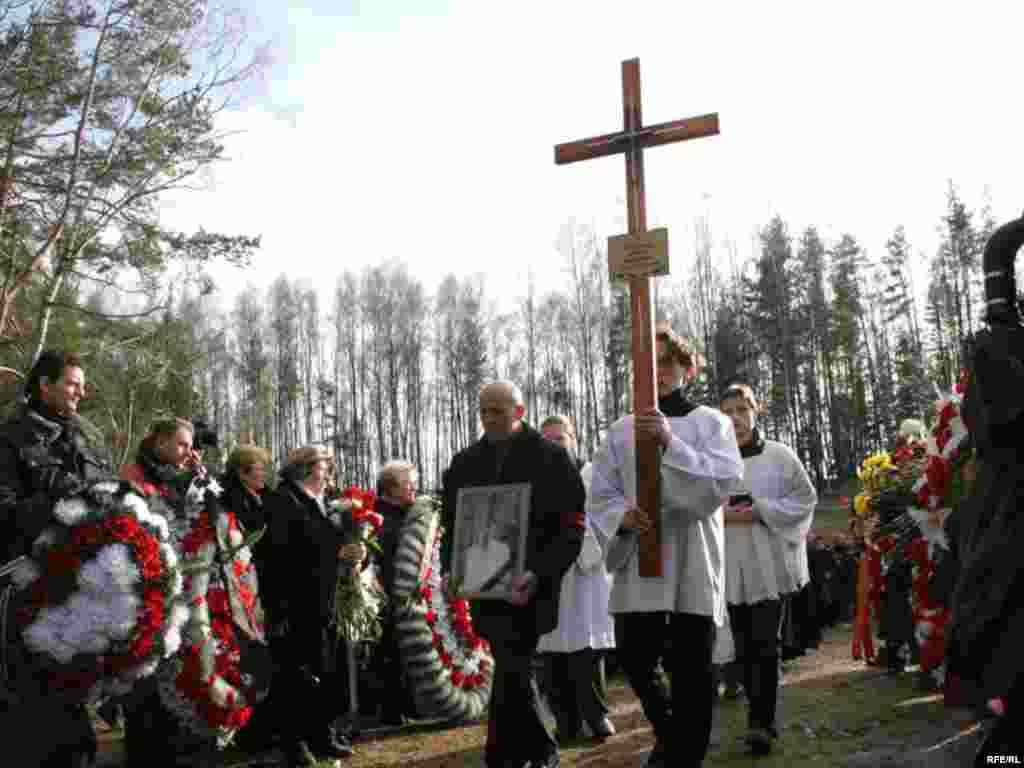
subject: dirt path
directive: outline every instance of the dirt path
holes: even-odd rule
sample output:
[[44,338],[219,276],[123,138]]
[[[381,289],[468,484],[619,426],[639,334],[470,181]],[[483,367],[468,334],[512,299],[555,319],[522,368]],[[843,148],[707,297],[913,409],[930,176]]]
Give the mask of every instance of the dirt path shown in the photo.
[[[944,707],[940,696],[919,691],[910,672],[894,677],[852,659],[850,626],[842,625],[829,630],[820,649],[787,665],[783,680],[781,715],[783,728],[776,752],[757,761],[758,768],[792,768],[809,765],[843,768],[950,768],[970,764],[980,739],[980,728],[967,714]],[[357,755],[342,764],[354,768],[482,768],[486,726],[478,724],[446,729],[426,724],[389,732],[366,732],[357,744]],[[562,764],[568,768],[641,768],[653,743],[653,733],[631,691],[620,683],[610,690],[611,717],[619,733],[604,744],[581,743],[561,749]],[[749,768],[752,760],[741,745],[746,723],[746,702],[721,702],[711,751],[705,764],[710,768]],[[104,767],[120,766],[120,734],[101,734]],[[843,537],[844,512],[832,509],[834,521],[823,515],[816,532],[827,538]],[[240,765],[238,760],[228,760],[225,765]]]
[[[919,692],[910,673],[894,677],[850,659],[850,627],[840,626],[831,630],[819,650],[787,665],[782,692],[782,733],[776,753],[757,761],[758,768],[792,768],[809,765],[843,768],[950,768],[970,764],[979,739],[979,728],[966,714],[945,708],[939,695]],[[357,744],[357,756],[341,764],[353,768],[483,768],[484,724],[444,729],[426,724],[389,732],[366,732]],[[562,749],[562,764],[568,768],[641,768],[653,741],[653,733],[630,689],[617,684],[610,690],[611,717],[619,733],[603,745],[583,742]],[[721,702],[713,747],[705,764],[710,768],[748,768],[752,763],[741,742],[745,730],[746,702]],[[120,766],[120,740],[117,734],[101,735],[104,746],[103,767]],[[239,761],[228,759],[224,765],[239,765]]]

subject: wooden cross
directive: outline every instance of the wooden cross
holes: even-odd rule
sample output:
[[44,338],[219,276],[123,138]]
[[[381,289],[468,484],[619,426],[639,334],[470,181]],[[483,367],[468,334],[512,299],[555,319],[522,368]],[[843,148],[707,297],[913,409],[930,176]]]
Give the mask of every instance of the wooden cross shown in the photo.
[[[719,134],[718,113],[643,127],[642,121],[639,58],[622,62],[622,78],[624,127],[622,131],[555,146],[555,162],[560,165],[620,153],[625,153],[628,221],[628,231],[632,236],[647,232],[642,149],[651,147]],[[646,274],[630,276],[633,367],[633,398],[634,414],[656,406],[656,371],[654,349],[654,315],[651,304],[651,276]],[[653,438],[645,439],[636,435],[637,506],[654,517],[655,527],[640,537],[639,574],[644,577],[662,577],[660,525],[658,526],[660,461],[658,446]]]

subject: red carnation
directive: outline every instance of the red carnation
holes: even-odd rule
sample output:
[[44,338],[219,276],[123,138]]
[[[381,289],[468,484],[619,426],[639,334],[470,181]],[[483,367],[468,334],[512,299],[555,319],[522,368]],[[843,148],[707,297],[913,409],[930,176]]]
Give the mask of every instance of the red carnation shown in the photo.
[[131,647],[131,655],[136,659],[140,659],[149,656],[152,652],[154,643],[153,636],[149,633],[145,633],[135,638]]
[[230,610],[230,602],[226,591],[222,589],[209,589],[207,595],[207,599],[211,612],[218,614],[227,614]]
[[435,610],[431,609],[426,612],[425,619],[427,621],[428,625],[432,626],[436,623],[437,619],[437,614]]
[[451,675],[451,679],[454,686],[460,686],[463,680],[464,675],[461,671],[457,670],[452,670]]
[[109,519],[103,523],[110,536],[119,541],[130,542],[140,529],[138,523],[135,518],[125,515],[120,515]]

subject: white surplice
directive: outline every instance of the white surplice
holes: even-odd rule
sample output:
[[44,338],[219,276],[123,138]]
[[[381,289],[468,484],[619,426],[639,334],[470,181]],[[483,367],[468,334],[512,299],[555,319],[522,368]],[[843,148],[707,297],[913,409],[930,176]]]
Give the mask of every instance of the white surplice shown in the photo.
[[[559,604],[559,619],[556,629],[540,638],[538,648],[539,652],[554,652],[569,653],[587,648],[606,649],[615,647],[614,623],[608,609],[612,578],[607,569],[592,521],[588,514],[582,550],[562,580]],[[589,496],[593,465],[587,464],[580,472]]]
[[809,582],[806,537],[811,528],[817,496],[807,472],[794,452],[783,444],[769,440],[760,454],[744,458],[745,470],[742,490],[750,493],[754,500],[754,511],[757,519],[752,525],[732,525],[725,528],[726,554],[726,586],[727,602],[732,605],[747,604],[778,598],[797,591]]
[[672,442],[662,455],[660,524],[662,533],[661,557],[663,570],[662,578],[640,578],[638,570],[638,535],[618,533],[627,507],[636,503],[635,444],[632,416],[627,416],[612,425],[593,462],[593,478],[586,508],[614,579],[609,604],[611,613],[658,611],[690,613],[711,616],[717,626],[723,625],[725,610],[724,540],[722,504],[741,482],[743,467],[731,421],[716,410],[701,405],[684,417],[670,417]]

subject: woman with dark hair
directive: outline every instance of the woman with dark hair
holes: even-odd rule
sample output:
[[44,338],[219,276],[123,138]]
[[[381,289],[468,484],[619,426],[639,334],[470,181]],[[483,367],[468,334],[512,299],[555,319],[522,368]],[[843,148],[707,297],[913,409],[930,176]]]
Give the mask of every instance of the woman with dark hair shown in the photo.
[[749,703],[747,744],[755,754],[767,754],[778,735],[777,708],[783,604],[787,596],[797,592],[809,581],[806,538],[811,526],[817,494],[797,454],[784,444],[764,439],[756,425],[759,404],[750,386],[735,383],[722,394],[720,405],[722,412],[731,419],[744,464],[743,488],[732,493],[724,509],[726,569],[725,588],[736,659],[742,673]]

